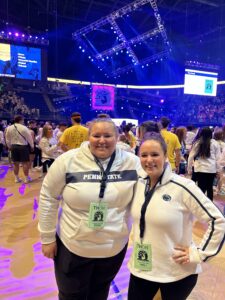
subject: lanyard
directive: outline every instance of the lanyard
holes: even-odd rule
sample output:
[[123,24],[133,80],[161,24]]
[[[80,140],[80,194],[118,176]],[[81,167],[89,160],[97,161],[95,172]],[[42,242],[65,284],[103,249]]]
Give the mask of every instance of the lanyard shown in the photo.
[[98,159],[99,158],[94,157],[96,163],[99,167],[101,171],[101,175],[100,186],[99,198],[102,199],[104,197],[104,193],[106,188],[106,186],[108,179],[108,175],[109,173],[115,158],[116,154],[115,152],[114,152],[111,157],[106,169],[105,171],[101,163]]
[[141,242],[143,238],[144,237],[145,225],[145,216],[148,205],[155,191],[156,185],[159,183],[157,182],[161,182],[162,177],[164,173],[164,170],[162,174],[156,183],[153,187],[154,188],[150,189],[150,179],[148,175],[146,184],[145,188],[145,192],[144,194],[145,196],[145,200],[142,206],[141,211],[141,215],[139,224],[140,228],[140,238]]

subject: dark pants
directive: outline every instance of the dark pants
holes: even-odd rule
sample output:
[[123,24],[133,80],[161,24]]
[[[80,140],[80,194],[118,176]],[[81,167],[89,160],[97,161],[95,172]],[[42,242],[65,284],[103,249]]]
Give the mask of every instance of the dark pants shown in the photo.
[[197,177],[195,176],[197,176],[195,171],[194,173],[194,167],[192,167],[192,173],[191,180],[195,182],[196,184],[197,180]]
[[42,166],[42,160],[41,162],[42,158],[42,152],[36,145],[34,149],[35,155],[33,163],[33,167],[40,166]]
[[213,182],[216,175],[215,173],[210,173],[196,172],[197,183],[199,187],[203,192],[203,193],[207,192],[207,197],[212,200],[213,200]]
[[43,173],[47,173],[48,170],[54,161],[54,159],[49,159],[44,161],[42,166],[43,172]]
[[128,300],[152,300],[156,294],[159,289],[160,289],[162,300],[186,300],[189,295],[196,284],[198,276],[197,274],[191,275],[181,280],[169,283],[159,283],[150,281],[136,277],[131,274],[130,278],[128,294]]
[[0,143],[0,160],[1,160],[3,152],[3,145],[4,144]]
[[118,272],[121,266],[126,253],[127,246],[118,254],[112,257],[106,258],[89,258],[81,257],[70,252],[62,243],[58,237],[57,239],[57,255],[55,259],[55,272],[59,293],[59,300],[106,300],[108,296],[111,281],[112,281]]

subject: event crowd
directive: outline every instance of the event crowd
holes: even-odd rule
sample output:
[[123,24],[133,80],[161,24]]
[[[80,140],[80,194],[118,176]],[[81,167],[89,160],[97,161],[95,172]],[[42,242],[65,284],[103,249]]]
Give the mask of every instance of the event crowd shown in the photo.
[[[68,149],[60,142],[60,138],[68,127],[71,129],[70,124],[62,123],[58,124],[54,122],[39,122],[35,120],[29,120],[26,125],[31,134],[34,145],[34,150],[31,156],[30,170],[38,169],[43,171],[43,152],[45,153],[44,157],[53,160]],[[171,161],[173,161],[177,168],[173,167],[178,174],[187,174],[188,170],[191,166],[188,167],[188,158],[190,151],[198,140],[202,129],[191,125],[187,126],[171,127],[169,122],[166,127],[166,131],[175,134],[177,141],[177,149],[175,148],[171,150]],[[141,140],[145,133],[153,131],[159,132],[163,129],[162,124],[159,119],[159,122],[151,121],[146,121],[137,127],[130,123],[128,125],[124,120],[118,129],[119,135],[117,145],[127,151],[137,154]],[[209,129],[212,133],[212,137],[220,147],[220,158],[216,157],[220,163],[222,168],[224,167],[225,157],[225,126],[223,127],[214,127]],[[0,158],[9,154],[9,159],[11,163],[9,147],[7,146],[6,135],[7,128],[11,125],[0,122]],[[17,113],[18,111],[18,106],[24,107],[25,110],[27,106],[23,104],[23,98],[19,99],[14,93],[9,93],[11,106],[6,103],[5,107],[10,108],[14,102],[14,108]],[[218,182],[218,192],[223,194],[224,192],[222,188],[222,174],[220,180],[213,180]],[[47,153],[50,148],[50,154],[46,154],[46,150],[41,146],[43,138],[47,138]],[[88,128],[91,122],[89,121],[81,128]],[[46,128],[50,128],[51,132],[46,134]],[[85,133],[84,140],[87,140],[87,133]],[[104,117],[109,115],[103,114],[98,115]],[[44,166],[44,173],[46,173],[46,166]],[[75,147],[69,146],[70,150]],[[194,164],[192,160],[192,168]]]
[[0,96],[0,113],[1,111],[3,116],[5,115],[3,114],[15,115],[20,114],[29,119],[32,118],[38,118],[40,115],[40,110],[37,108],[33,108],[27,107],[29,106],[25,104],[24,97],[19,96],[16,92],[12,91],[5,91],[7,92],[3,92]]
[[[130,217],[134,218],[131,238],[133,245],[133,253],[130,257],[128,266],[131,274],[128,289],[128,300],[145,300],[148,296],[152,299],[159,289],[164,300],[185,300],[196,284],[201,268],[200,264],[218,254],[224,242],[225,222],[224,216],[213,202],[215,180],[219,192],[221,192],[223,181],[223,169],[225,165],[225,145],[223,128],[194,128],[194,126],[170,128],[170,119],[162,116],[159,121],[147,121],[136,127],[125,122],[118,127],[107,114],[99,114],[96,119],[87,122],[85,126],[81,125],[81,114],[75,111],[71,116],[72,126],[47,122],[43,126],[34,121],[29,121],[25,127],[23,115],[16,115],[13,124],[0,129],[2,148],[7,149],[9,161],[12,165],[16,184],[22,182],[29,184],[33,181],[29,174],[38,168],[44,178],[39,196],[39,220],[38,227],[40,234],[43,255],[54,260],[55,275],[59,293],[59,299],[83,299],[106,300],[108,296],[111,282],[119,271],[126,253],[131,228]],[[208,227],[199,246],[195,246],[192,240],[192,227],[195,218],[207,223]],[[23,171],[24,179],[19,175]],[[188,179],[187,173],[193,180]]]

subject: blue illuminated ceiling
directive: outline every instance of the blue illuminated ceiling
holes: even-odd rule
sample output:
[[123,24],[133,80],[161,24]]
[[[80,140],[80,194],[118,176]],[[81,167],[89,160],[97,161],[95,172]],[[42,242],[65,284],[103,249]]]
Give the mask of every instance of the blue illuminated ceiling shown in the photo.
[[[112,82],[111,75],[120,77],[113,80],[122,83],[163,83],[164,76],[168,75],[165,79],[166,83],[183,83],[179,79],[179,73],[186,60],[198,60],[204,63],[221,65],[221,73],[224,69],[225,53],[225,0],[158,0],[157,4],[162,22],[172,50],[169,56],[165,55],[167,51],[162,35],[152,34],[151,31],[157,30],[157,24],[151,4],[139,6],[135,13],[128,13],[117,19],[113,19],[97,30],[87,33],[85,40],[80,43],[72,39],[72,34],[96,21],[109,15],[132,2],[127,0],[29,0],[2,0],[0,10],[0,30],[15,28],[25,33],[44,34],[50,40],[49,51],[49,75],[74,79]],[[98,59],[100,53],[105,54],[102,58],[103,66],[92,61]],[[137,39],[146,34],[150,34],[143,42]],[[118,40],[119,30],[126,37]],[[136,58],[143,63],[130,67],[136,62]],[[114,46],[119,48],[115,53],[110,51]],[[130,44],[125,42],[135,40]],[[119,45],[125,43],[125,47]],[[88,50],[83,46],[87,45]]]
[[[160,14],[159,9],[155,0],[136,0],[88,25],[74,32],[73,37],[82,52],[87,54],[89,59],[104,73],[106,77],[121,77],[119,75],[134,69],[139,66],[143,67],[169,56],[172,50],[163,21]],[[141,20],[147,16],[152,16],[147,29],[143,32],[139,25]]]

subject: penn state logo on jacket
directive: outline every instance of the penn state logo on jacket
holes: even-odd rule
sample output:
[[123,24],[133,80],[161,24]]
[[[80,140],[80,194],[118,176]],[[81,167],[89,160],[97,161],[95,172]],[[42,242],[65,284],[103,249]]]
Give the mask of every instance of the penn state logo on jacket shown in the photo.
[[167,194],[164,194],[162,197],[164,201],[170,201],[171,200],[171,196]]

